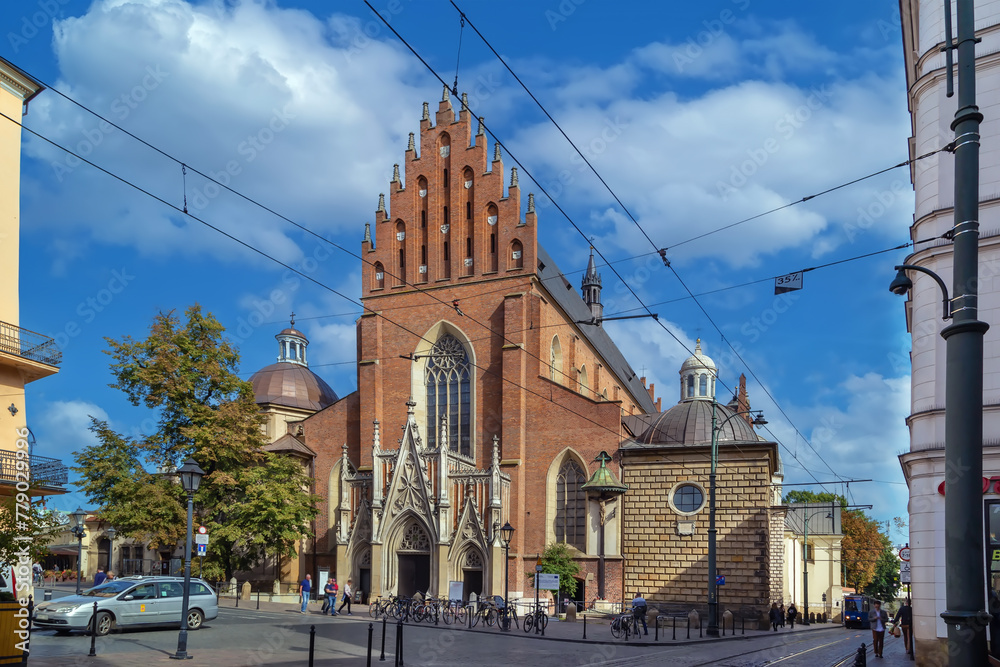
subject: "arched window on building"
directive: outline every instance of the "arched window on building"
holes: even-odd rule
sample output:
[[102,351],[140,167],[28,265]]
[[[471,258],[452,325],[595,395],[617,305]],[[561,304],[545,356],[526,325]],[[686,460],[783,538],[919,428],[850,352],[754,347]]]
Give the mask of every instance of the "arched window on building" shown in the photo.
[[[425,381],[427,396],[427,422],[428,446],[432,448],[437,446],[440,439],[447,437],[449,450],[471,458],[471,365],[467,351],[460,341],[451,334],[444,334],[437,341],[427,358]],[[448,433],[441,432],[441,416],[446,414]]]
[[580,368],[579,375],[580,393],[587,395],[589,392],[589,380],[587,370],[585,365]]
[[695,389],[694,380],[694,375],[687,375],[687,391],[686,398],[690,398],[694,396]]
[[515,239],[510,246],[510,256],[508,262],[508,269],[516,269],[523,268],[523,247],[520,241]]
[[384,267],[380,262],[376,262],[373,267],[374,271],[373,289],[384,289],[385,283]]
[[396,283],[398,285],[404,284],[405,280],[406,255],[405,248],[406,244],[405,241],[406,237],[405,224],[401,219],[396,224],[396,238],[395,236],[398,258],[397,271],[395,272],[397,276]]
[[561,345],[558,336],[554,336],[551,343],[550,352],[550,380],[562,384],[562,356]]
[[699,396],[707,396],[708,390],[708,382],[707,375],[701,374],[699,378]]
[[587,505],[586,494],[581,488],[587,478],[583,470],[575,460],[567,460],[561,467],[557,477],[555,531],[556,540],[565,542],[581,551],[586,552],[586,515]]

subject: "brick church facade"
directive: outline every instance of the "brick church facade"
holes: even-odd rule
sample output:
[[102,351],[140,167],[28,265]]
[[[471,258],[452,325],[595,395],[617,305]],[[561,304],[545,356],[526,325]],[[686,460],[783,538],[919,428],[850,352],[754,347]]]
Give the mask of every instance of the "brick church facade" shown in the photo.
[[[342,582],[350,578],[363,596],[422,592],[446,597],[460,581],[463,594],[503,595],[506,574],[512,599],[535,597],[529,574],[548,543],[566,542],[580,567],[576,599],[591,605],[598,597],[600,535],[604,533],[605,599],[615,602],[635,592],[660,593],[669,580],[650,579],[641,569],[662,570],[675,552],[667,548],[649,563],[647,544],[634,535],[676,529],[674,516],[640,516],[664,489],[650,476],[675,474],[671,464],[627,447],[660,415],[660,402],[601,326],[601,284],[592,253],[579,293],[537,241],[538,219],[531,194],[523,204],[515,168],[505,173],[500,147],[489,152],[483,128],[464,107],[455,113],[446,90],[434,116],[425,102],[418,138],[411,133],[401,172],[398,165],[362,240],[362,299],[366,310],[357,322],[357,390],[340,398],[316,376],[303,374],[306,340],[294,327],[279,333],[283,362],[260,371],[252,381],[262,409],[271,414],[272,449],[301,457],[314,476],[314,492],[323,498],[314,538],[304,541],[289,576],[334,574]],[[777,466],[775,448],[744,443],[741,452],[759,452],[760,483],[770,482]],[[589,479],[617,484],[616,476],[630,486],[623,499],[593,493],[582,487]],[[506,562],[498,530],[508,521],[515,530]],[[627,455],[638,466],[634,474],[621,466]],[[614,455],[606,470],[601,470],[601,452]],[[755,548],[767,523],[752,530]],[[770,506],[770,492],[752,501]],[[695,602],[697,583],[683,598]],[[699,567],[696,559],[684,566],[688,572]],[[753,598],[769,595],[754,587]]]

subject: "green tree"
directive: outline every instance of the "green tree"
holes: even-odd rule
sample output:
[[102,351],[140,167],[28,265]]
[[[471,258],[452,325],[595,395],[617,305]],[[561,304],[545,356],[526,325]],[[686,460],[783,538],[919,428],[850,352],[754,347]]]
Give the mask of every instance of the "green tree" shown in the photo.
[[881,535],[883,548],[879,554],[875,564],[873,578],[864,588],[864,593],[886,602],[895,600],[900,589],[899,566],[900,562],[888,536]]
[[197,522],[207,527],[212,537],[203,576],[232,576],[235,571],[252,568],[266,554],[290,558],[301,535],[309,534],[319,498],[309,493],[309,479],[302,466],[293,460],[264,451],[263,417],[256,406],[251,385],[237,376],[239,354],[223,336],[224,329],[215,318],[196,305],[188,309],[183,323],[171,312],[155,316],[147,339],[107,339],[114,383],[109,386],[122,390],[132,405],[144,407],[157,415],[155,432],[130,438],[115,431],[107,422],[93,419],[91,428],[99,442],[74,454],[83,491],[121,535],[149,540],[152,547],[177,544],[186,538],[186,497],[174,472],[190,456],[207,472],[195,497]]
[[805,490],[793,490],[786,494],[784,500],[785,504],[810,503],[824,503],[837,502],[843,507],[847,506],[846,498],[842,495],[826,492],[819,493]]
[[[48,554],[47,546],[54,538],[62,522],[61,517],[37,503],[31,503],[30,491],[6,497],[0,501],[0,563],[16,566],[26,563],[28,567]],[[27,572],[27,578],[30,582],[31,573]]]
[[[553,542],[547,546],[541,557],[542,572],[550,574],[560,574],[560,587],[559,592],[560,598],[567,596],[572,598],[575,594],[577,587],[576,577],[579,573],[579,564],[572,558],[568,544],[564,542]],[[534,579],[535,571],[527,572],[528,579]]]

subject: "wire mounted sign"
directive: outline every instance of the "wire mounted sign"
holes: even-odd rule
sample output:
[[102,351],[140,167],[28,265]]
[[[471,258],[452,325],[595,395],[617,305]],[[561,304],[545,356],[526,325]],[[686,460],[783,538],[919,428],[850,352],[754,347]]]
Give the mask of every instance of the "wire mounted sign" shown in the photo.
[[781,294],[802,289],[803,285],[803,273],[802,271],[775,277],[775,294]]

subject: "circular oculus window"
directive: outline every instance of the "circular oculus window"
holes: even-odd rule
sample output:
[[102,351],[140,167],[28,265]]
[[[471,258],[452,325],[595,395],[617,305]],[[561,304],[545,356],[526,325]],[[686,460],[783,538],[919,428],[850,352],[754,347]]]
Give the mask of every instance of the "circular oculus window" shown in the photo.
[[690,515],[697,513],[705,506],[705,490],[699,485],[688,482],[684,482],[675,486],[672,490],[669,496],[669,501],[672,508],[679,514]]

